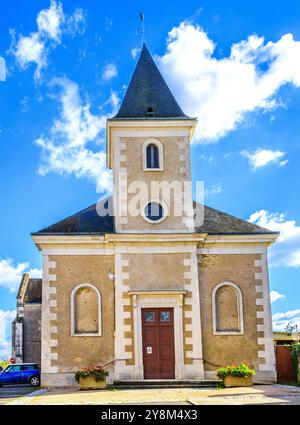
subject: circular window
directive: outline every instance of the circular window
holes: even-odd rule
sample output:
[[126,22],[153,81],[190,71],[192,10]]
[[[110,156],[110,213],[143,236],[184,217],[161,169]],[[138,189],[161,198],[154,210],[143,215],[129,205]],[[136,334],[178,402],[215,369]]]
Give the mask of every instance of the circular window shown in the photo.
[[149,202],[144,208],[144,218],[148,221],[156,223],[160,222],[165,218],[165,214],[164,209],[161,204],[160,204],[156,202]]

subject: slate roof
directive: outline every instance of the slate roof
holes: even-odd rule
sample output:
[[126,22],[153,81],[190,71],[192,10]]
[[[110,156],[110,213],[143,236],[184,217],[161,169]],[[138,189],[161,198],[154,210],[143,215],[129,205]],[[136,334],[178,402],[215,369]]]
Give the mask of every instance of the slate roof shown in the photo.
[[[114,218],[109,216],[101,217],[97,214],[96,204],[87,208],[42,230],[32,235],[51,235],[96,234],[115,233],[114,226]],[[276,233],[251,223],[207,206],[204,205],[204,221],[200,223],[201,217],[201,210],[203,208],[200,204],[194,203],[194,208],[196,207],[198,214],[196,216],[196,229],[197,233],[207,233],[213,235],[230,235],[263,234],[271,234]],[[102,202],[108,203],[109,197]]]
[[[100,217],[97,212],[96,208],[97,204],[93,204],[87,208],[82,210],[77,213],[66,218],[38,232],[33,234],[97,234],[114,233],[114,217],[110,216]],[[106,208],[108,200],[108,198],[102,201]]]
[[[178,104],[158,69],[145,44],[143,44],[142,50],[136,67],[122,103],[119,111],[116,116],[109,120],[142,118],[143,119],[159,119],[163,118],[170,119],[174,118],[179,119],[190,119],[184,113]],[[147,113],[148,108],[152,108],[153,114]]]
[[18,292],[17,297],[18,302],[23,303],[41,303],[42,301],[42,279],[34,278],[30,278],[29,274],[28,273],[24,273],[20,284]]
[[195,202],[194,203],[194,208],[196,211],[196,215],[195,226],[197,233],[207,233],[211,235],[239,235],[254,234],[275,234],[278,232],[274,232],[267,229],[231,215],[204,205],[204,218],[203,223],[201,219],[203,216],[201,213],[203,210],[203,206]]

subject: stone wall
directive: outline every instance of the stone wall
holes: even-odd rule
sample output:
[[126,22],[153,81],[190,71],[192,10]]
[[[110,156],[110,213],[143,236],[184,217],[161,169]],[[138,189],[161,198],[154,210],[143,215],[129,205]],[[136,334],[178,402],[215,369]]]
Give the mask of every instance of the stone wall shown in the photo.
[[[271,380],[276,380],[274,353],[272,337],[269,337],[269,313],[268,309],[269,303],[269,292],[266,296],[266,277],[262,271],[262,256],[258,254],[230,254],[224,255],[220,254],[214,255],[199,255],[199,275],[200,303],[202,327],[202,335],[204,366],[207,377],[213,377],[218,367],[245,362],[257,370],[256,379]],[[230,281],[239,287],[242,295],[244,333],[231,335],[214,333],[213,326],[213,312],[212,293],[215,286],[225,281]],[[227,306],[230,315],[231,306]]]
[[[128,188],[133,182],[142,182],[146,184],[150,193],[151,182],[166,182],[171,184],[175,182],[180,182],[182,186],[184,181],[190,181],[191,177],[190,164],[190,149],[188,137],[159,137],[158,140],[163,144],[163,159],[164,165],[162,171],[143,171],[143,147],[144,143],[151,135],[147,137],[121,137],[119,142],[115,146],[116,151],[115,155],[116,159],[115,176],[115,184],[118,184],[119,173],[127,173],[127,182],[123,181],[122,196],[124,195],[126,187]],[[193,224],[193,220],[186,216],[192,207],[192,200],[190,196],[190,200],[183,217],[181,213],[180,215],[174,214],[174,194],[171,190],[170,201],[163,197],[169,211],[169,216],[161,223],[155,224],[155,231],[188,230]],[[135,217],[129,215],[121,219],[119,232],[133,229],[137,231],[153,232],[153,224],[146,222],[140,214]],[[128,203],[140,192],[135,190],[133,194],[128,193]],[[145,192],[141,207],[150,200]]]
[[[42,385],[61,386],[75,384],[74,373],[78,368],[95,364],[106,364],[114,360],[114,284],[108,277],[108,273],[114,270],[114,256],[72,255],[64,255],[60,256],[52,256],[45,260],[43,282],[43,297],[42,368]],[[101,294],[101,314],[102,320],[101,327],[102,335],[84,336],[71,336],[71,291],[78,285],[87,283],[95,286]]]
[[41,304],[35,304],[24,304],[24,314],[23,337],[23,348],[24,352],[23,357],[23,361],[26,363],[34,362],[35,363],[41,364]]
[[140,289],[159,290],[180,288],[181,290],[184,286],[184,274],[185,270],[184,261],[188,256],[188,254],[175,253],[173,254],[152,253],[150,254],[129,254],[123,257],[128,260],[128,265],[129,279],[128,284],[129,290]]
[[116,358],[125,360],[117,362],[116,375],[118,379],[142,379],[143,369],[141,348],[142,344],[141,325],[141,307],[169,307],[174,309],[174,329],[176,368],[175,375],[177,379],[203,377],[201,342],[201,337],[196,246],[163,246],[159,244],[153,244],[149,246],[119,247],[124,252],[116,254],[116,300],[117,312],[116,319],[117,323],[116,342]]

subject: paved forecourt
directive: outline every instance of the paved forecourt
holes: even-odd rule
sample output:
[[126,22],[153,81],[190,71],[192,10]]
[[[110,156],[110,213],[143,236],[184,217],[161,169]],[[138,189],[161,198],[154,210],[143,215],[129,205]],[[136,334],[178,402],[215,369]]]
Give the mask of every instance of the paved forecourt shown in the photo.
[[95,391],[82,391],[66,389],[59,389],[41,390],[34,392],[28,396],[16,399],[8,403],[16,405],[20,404],[39,405],[100,405],[129,404],[140,405],[163,404],[218,405],[234,404],[238,405],[249,404],[289,404],[300,405],[300,387],[296,387],[284,385],[256,385],[252,387],[242,388],[214,389],[193,389],[189,388],[171,389],[118,390],[116,389],[111,390]]

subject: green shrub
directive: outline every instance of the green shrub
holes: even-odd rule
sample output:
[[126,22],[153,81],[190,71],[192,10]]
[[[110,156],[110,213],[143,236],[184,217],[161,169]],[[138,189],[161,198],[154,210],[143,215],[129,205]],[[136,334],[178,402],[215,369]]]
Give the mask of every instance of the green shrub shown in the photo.
[[97,382],[100,381],[104,380],[109,374],[109,372],[105,370],[102,366],[89,366],[78,370],[75,374],[75,378],[78,383],[80,379],[80,378],[89,377],[94,377]]
[[217,370],[217,375],[220,379],[224,379],[226,376],[243,377],[247,377],[252,376],[256,373],[255,372],[254,370],[249,368],[245,363],[241,363],[240,365],[236,366],[234,365],[221,368]]
[[300,350],[300,343],[298,342],[297,342],[293,344],[292,349],[292,353],[293,365],[294,373],[297,381],[298,376],[300,372],[298,364],[299,364]]

